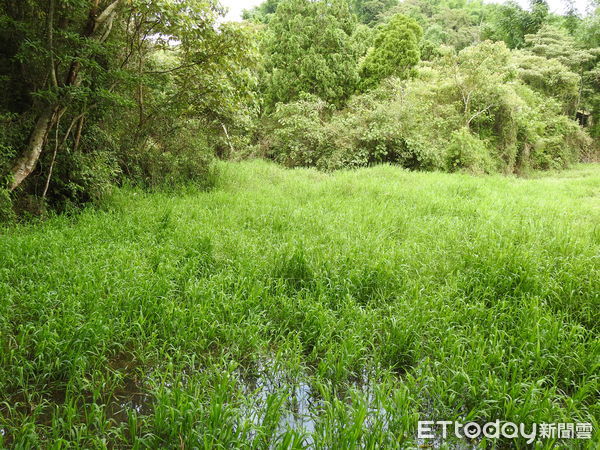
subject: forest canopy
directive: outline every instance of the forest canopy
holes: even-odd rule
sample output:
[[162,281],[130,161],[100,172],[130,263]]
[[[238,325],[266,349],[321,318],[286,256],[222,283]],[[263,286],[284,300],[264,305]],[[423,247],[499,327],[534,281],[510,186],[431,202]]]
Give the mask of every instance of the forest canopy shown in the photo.
[[290,166],[313,166],[326,170],[391,162],[414,170],[524,173],[536,169],[555,169],[597,157],[597,139],[600,134],[600,12],[592,8],[584,17],[568,1],[565,14],[553,14],[544,0],[532,0],[527,9],[514,2],[496,4],[475,0],[269,0],[245,13],[242,23],[224,22],[224,10],[217,1],[183,0],[5,0],[0,6],[0,87],[5,94],[0,100],[0,215],[5,219],[24,212],[34,214],[100,200],[115,185],[130,183],[153,188],[193,182],[208,189],[215,180],[214,158],[266,157]]

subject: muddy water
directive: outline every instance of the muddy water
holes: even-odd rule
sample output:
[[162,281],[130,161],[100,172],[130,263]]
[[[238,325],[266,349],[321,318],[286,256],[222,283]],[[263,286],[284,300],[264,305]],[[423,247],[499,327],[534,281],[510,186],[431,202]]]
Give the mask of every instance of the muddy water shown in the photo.
[[152,413],[153,409],[153,397],[150,395],[139,370],[140,364],[133,356],[127,353],[122,353],[110,361],[109,368],[114,371],[119,372],[123,374],[123,378],[118,388],[114,391],[106,403],[105,412],[107,419],[115,421],[116,423],[127,422],[129,413],[134,411],[139,415],[148,415]]
[[148,415],[152,413],[153,409],[153,398],[135,378],[126,378],[122,386],[113,392],[110,400],[107,404],[105,410],[106,417],[113,420],[118,423],[128,421],[129,412],[134,411],[139,415]]

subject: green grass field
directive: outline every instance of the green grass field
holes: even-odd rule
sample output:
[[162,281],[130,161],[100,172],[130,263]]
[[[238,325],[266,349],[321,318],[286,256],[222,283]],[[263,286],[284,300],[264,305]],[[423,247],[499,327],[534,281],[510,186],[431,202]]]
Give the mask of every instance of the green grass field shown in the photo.
[[[435,420],[593,423],[592,441],[540,441],[541,446],[563,445],[593,448],[600,440],[600,164],[525,179],[410,172],[387,166],[329,174],[308,170],[286,170],[269,163],[257,161],[221,164],[220,184],[211,192],[146,193],[130,189],[117,190],[103,208],[0,230],[0,447],[86,448],[123,447],[200,448],[254,446],[340,448],[417,446],[417,420]],[[526,446],[523,440],[499,442],[499,446]],[[472,442],[484,448],[489,442]]]

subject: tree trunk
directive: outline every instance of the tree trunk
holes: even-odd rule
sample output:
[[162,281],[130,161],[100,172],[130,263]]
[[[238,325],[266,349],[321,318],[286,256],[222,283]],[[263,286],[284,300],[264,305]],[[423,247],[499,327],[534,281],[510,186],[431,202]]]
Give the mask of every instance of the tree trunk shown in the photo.
[[221,122],[222,127],[224,131],[226,138],[226,140],[230,149],[231,155],[229,156],[231,156],[235,153],[233,145],[232,145],[228,131],[224,123]]
[[49,168],[48,174],[42,196],[42,200],[46,198],[47,193],[52,175],[53,170],[59,146],[58,133],[59,135],[60,121],[61,117],[59,114],[56,120],[55,135],[54,150],[51,162]]
[[37,119],[33,130],[31,134],[27,145],[22,155],[16,162],[11,171],[13,177],[8,188],[12,191],[17,188],[28,175],[33,171],[41,153],[47,136],[53,124],[53,120],[58,108],[54,106],[47,106],[42,110]]

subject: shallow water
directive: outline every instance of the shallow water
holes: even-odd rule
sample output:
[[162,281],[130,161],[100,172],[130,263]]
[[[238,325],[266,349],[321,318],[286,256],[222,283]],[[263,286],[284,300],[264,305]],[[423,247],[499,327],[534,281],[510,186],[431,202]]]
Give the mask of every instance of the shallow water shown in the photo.
[[[280,367],[272,359],[263,359],[258,362],[251,374],[240,372],[238,378],[242,392],[249,401],[242,407],[242,416],[248,420],[256,427],[262,426],[270,396],[281,395],[285,396],[279,415],[276,434],[280,435],[287,431],[293,430],[305,436],[304,445],[311,446],[314,442],[313,436],[322,417],[324,403],[318,392],[310,383],[310,373],[305,369],[293,373]],[[367,401],[368,411],[364,426],[368,428],[378,425],[384,430],[388,429],[388,412],[378,403],[373,387],[374,381],[368,372],[364,371],[361,375],[351,382],[338,386],[335,390],[336,398],[346,403],[351,403],[352,399],[350,391],[358,392]]]
[[305,372],[298,373],[294,375],[277,366],[272,359],[264,359],[259,361],[251,372],[238,372],[238,378],[241,390],[244,395],[249,401],[242,406],[242,416],[255,426],[263,425],[267,405],[270,397],[274,395],[287,395],[283,403],[283,407],[280,412],[277,428],[277,435],[289,430],[293,430],[309,434],[314,432],[320,401],[310,385],[305,381],[309,378]]
[[106,405],[105,412],[107,418],[118,423],[128,421],[129,412],[134,411],[139,415],[148,415],[152,413],[153,409],[153,398],[135,378],[126,378],[122,387],[114,391],[108,404]]

